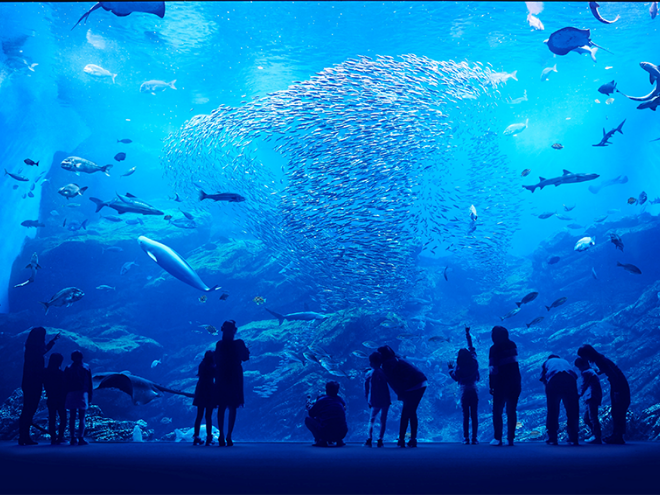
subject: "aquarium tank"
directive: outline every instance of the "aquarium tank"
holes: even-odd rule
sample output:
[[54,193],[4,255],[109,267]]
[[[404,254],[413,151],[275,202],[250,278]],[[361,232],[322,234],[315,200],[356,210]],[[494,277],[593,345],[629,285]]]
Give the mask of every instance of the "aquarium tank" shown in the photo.
[[[620,367],[632,387],[627,439],[655,439],[659,436],[660,266],[660,147],[657,3],[603,3],[598,10],[583,2],[290,2],[0,3],[0,350],[0,438],[15,440],[22,399],[21,378],[24,344],[31,327],[43,326],[68,365],[71,351],[81,350],[96,384],[87,429],[91,440],[190,441],[196,410],[192,400],[204,351],[215,349],[223,322],[234,319],[251,356],[243,364],[245,405],[238,410],[235,441],[309,441],[306,404],[324,392],[325,382],[336,380],[347,405],[348,441],[365,441],[369,414],[364,388],[369,354],[385,344],[425,374],[429,384],[419,407],[419,442],[454,442],[462,440],[460,390],[447,371],[466,344],[464,328],[470,326],[479,365],[479,440],[489,442],[493,435],[488,356],[493,326],[504,325],[518,348],[522,385],[515,436],[520,441],[544,441],[546,402],[540,367],[551,352],[573,363],[580,345],[591,344]],[[385,442],[396,442],[401,405],[394,394]],[[604,399],[600,410],[605,433],[611,431],[609,384],[603,375]],[[45,427],[47,413],[42,399],[34,421]]]

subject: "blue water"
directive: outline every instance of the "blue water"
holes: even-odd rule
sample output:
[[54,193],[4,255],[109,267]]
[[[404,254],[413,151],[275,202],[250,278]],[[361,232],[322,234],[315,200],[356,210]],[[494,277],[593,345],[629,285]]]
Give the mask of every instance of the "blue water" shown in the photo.
[[[235,318],[240,326],[269,317],[248,295],[262,295],[285,312],[301,311],[304,301],[314,310],[329,313],[354,308],[421,315],[405,308],[409,297],[444,302],[441,310],[425,313],[455,325],[469,315],[469,299],[520,281],[519,267],[540,256],[539,246],[552,240],[572,222],[584,227],[570,232],[562,257],[571,255],[573,242],[598,230],[596,219],[605,215],[621,229],[633,224],[642,213],[657,216],[660,206],[649,201],[660,196],[658,168],[660,127],[655,114],[616,92],[610,105],[597,88],[613,79],[626,95],[643,95],[652,91],[641,61],[657,62],[658,20],[651,20],[646,3],[608,3],[600,7],[604,18],[622,17],[610,26],[596,21],[585,3],[546,2],[539,16],[546,29],[538,32],[528,25],[525,3],[388,2],[384,3],[167,2],[165,18],[139,13],[121,18],[100,9],[72,31],[73,25],[92,4],[0,3],[0,163],[10,172],[27,176],[31,182],[18,182],[6,175],[0,179],[0,311],[56,329],[87,319],[102,327],[116,325],[159,342],[161,354],[151,352],[132,372],[158,377],[148,363],[186,343],[191,363],[210,341],[203,333],[183,334],[183,328]],[[277,151],[273,127],[261,129],[254,142],[239,146],[236,135],[213,140],[203,129],[247,132],[261,118],[287,117],[287,110],[263,110],[286,91],[294,97],[325,68],[346,67],[363,56],[389,67],[388,56],[399,62],[413,55],[425,66],[440,62],[464,63],[484,84],[474,99],[454,99],[443,106],[446,135],[436,137],[437,152],[423,159],[396,147],[405,134],[369,144],[381,155],[383,168],[409,160],[405,186],[390,169],[383,177],[391,204],[407,208],[406,215],[386,217],[400,242],[350,249],[377,234],[358,224],[340,233],[336,224],[319,226],[317,213],[307,210],[315,187],[323,201],[334,173],[357,170],[339,153],[320,164],[297,164],[295,142],[289,150]],[[166,241],[186,256],[208,242],[262,240],[276,267],[234,285],[233,306],[210,309],[197,301],[200,293],[178,282],[150,293],[147,285],[162,274],[133,241],[142,233]],[[52,285],[33,286],[14,290],[31,253],[22,248],[50,250],[73,235],[61,226],[64,220],[84,222],[101,233],[116,232],[124,253],[115,258],[79,245],[46,259]],[[196,215],[199,228],[179,231],[159,218],[148,217],[148,229],[100,221],[88,196],[108,200],[126,191],[179,218],[178,207]],[[588,55],[554,56],[543,43],[552,32],[567,26],[591,29],[591,39],[601,47],[594,63]],[[596,181],[528,192],[520,186],[563,174],[562,170],[601,175]],[[86,298],[70,308],[55,308],[46,318],[39,303],[66,286],[85,286]],[[61,159],[73,155],[113,166],[109,178],[99,173],[78,178],[60,168]],[[198,186],[217,193],[230,186],[249,199],[245,203],[213,205],[196,201]],[[656,261],[647,257],[649,239],[617,259],[656,274]],[[594,266],[611,287],[628,285],[630,274],[599,265],[586,253],[585,274]],[[482,357],[488,344],[486,328],[511,309],[494,301],[479,317],[484,326]],[[71,181],[90,187],[84,196],[69,200],[82,206],[70,209],[56,190]],[[554,294],[568,286],[546,274],[518,286],[522,292],[543,286]],[[445,235],[421,227],[422,218],[432,223],[443,204],[451,209]],[[222,144],[246,156],[238,168],[220,168]],[[231,125],[207,117],[222,105],[246,120]],[[177,85],[155,95],[138,91],[142,82],[157,79]],[[358,269],[378,254],[392,261],[392,270],[374,266],[373,278]],[[434,282],[416,294],[418,269],[437,267]],[[479,213],[478,239],[465,239],[471,203]],[[618,308],[615,293],[582,292],[605,307]],[[592,194],[587,187],[625,174],[629,181]],[[517,78],[498,85],[487,84],[489,72],[517,72]],[[110,77],[93,77],[82,70],[88,64],[98,65],[117,75],[114,85]],[[592,147],[625,119],[623,135],[616,133],[609,147]],[[318,121],[341,125],[346,116],[339,112],[321,117],[305,109]],[[122,295],[103,297],[93,288],[101,284],[116,286]],[[269,278],[287,266],[293,273],[291,285]],[[529,121],[526,129],[514,137],[502,134],[509,125]],[[358,201],[373,194],[372,183],[350,193]],[[451,289],[439,288],[444,267],[457,284]],[[119,276],[121,264],[136,260],[139,266],[129,276]],[[33,198],[25,197],[37,176],[45,171],[50,182],[36,184]],[[351,349],[375,335],[351,332]],[[143,415],[124,404],[115,413],[136,419]],[[644,206],[627,204],[644,190],[650,199]],[[39,219],[47,227],[27,230],[20,222]],[[571,222],[537,216],[546,212],[569,215]],[[639,296],[643,283],[625,291],[630,302]],[[217,270],[203,275],[210,286],[219,283]],[[557,70],[542,82],[541,71],[556,64]],[[386,110],[373,103],[373,122]],[[23,165],[25,157],[41,161],[38,167]],[[7,334],[26,330],[4,323]],[[151,403],[149,415],[167,414]],[[315,89],[332,92],[317,77]],[[120,151],[128,153],[125,162],[112,159]],[[309,343],[303,340],[290,344],[298,351]],[[498,228],[494,243],[482,240]],[[352,147],[332,144],[352,156]],[[300,131],[312,145],[311,129]],[[312,234],[299,237],[303,223]],[[349,385],[359,395],[358,378]],[[133,176],[119,176],[136,166]],[[178,192],[185,202],[171,201]],[[194,117],[188,135],[183,128]],[[509,103],[527,94],[527,101]],[[261,371],[270,365],[254,364]]]

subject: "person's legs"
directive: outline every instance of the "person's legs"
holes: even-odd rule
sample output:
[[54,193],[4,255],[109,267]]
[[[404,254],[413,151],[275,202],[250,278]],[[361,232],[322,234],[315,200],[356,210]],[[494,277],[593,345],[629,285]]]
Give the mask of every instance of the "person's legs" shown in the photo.
[[30,428],[32,424],[34,415],[36,413],[41,396],[42,388],[41,384],[39,382],[38,386],[27,386],[23,388],[23,406],[19,420],[19,441],[34,443],[30,438]]
[[558,421],[560,409],[561,396],[556,389],[555,380],[554,376],[546,386],[547,411],[546,422],[546,427],[548,434],[548,442],[556,443],[558,439],[558,428],[559,426]]
[[623,437],[626,430],[626,416],[628,408],[630,404],[630,400],[629,396],[614,392],[611,395],[611,402],[612,406],[611,409],[613,428],[613,432],[609,443],[621,443],[624,441]]
[[69,428],[70,432],[71,444],[75,446],[75,425],[77,409],[70,409]]
[[78,438],[81,439],[84,437],[86,421],[86,410],[84,409],[80,409],[78,410],[79,418],[79,423]]
[[579,396],[578,396],[576,380],[572,378],[567,378],[566,388],[566,392],[563,397],[564,405],[567,416],[567,429],[569,441],[578,444],[579,418]]
[[512,445],[514,440],[517,422],[517,406],[520,394],[520,390],[513,390],[506,400],[506,404],[507,426],[508,433],[507,437],[510,445]]
[[411,442],[416,444],[417,435],[418,431],[418,422],[417,411],[418,407],[426,389],[424,386],[423,388],[410,392],[410,406],[411,410],[410,415],[411,437]]
[[213,407],[206,407],[205,410],[206,427],[207,439],[206,441],[209,446],[212,441],[213,437],[212,426],[213,411]]
[[226,439],[227,441],[227,445],[229,446],[233,445],[232,439],[232,435],[236,419],[237,409],[236,407],[229,407],[228,424],[228,430]]
[[472,439],[473,443],[477,441],[478,423],[478,396],[475,390],[473,394],[470,401],[470,412],[472,423]]
[[309,416],[305,418],[305,424],[306,426],[314,436],[315,444],[319,445],[324,442],[328,442],[322,438],[321,431],[321,425],[319,421]]
[[196,417],[194,423],[194,435],[193,435],[195,439],[199,438],[201,425],[201,421],[204,413],[204,407],[200,406],[197,406],[197,412]]
[[601,441],[602,432],[601,431],[601,426],[599,418],[599,405],[594,401],[588,401],[587,404],[587,413],[589,417],[590,422],[589,426],[591,430],[594,437],[595,441]]
[[64,442],[64,433],[65,435],[67,417],[66,408],[62,405],[58,407],[59,421],[59,429],[58,442]]
[[222,405],[219,405],[217,414],[219,434],[218,438],[219,446],[225,446],[224,425],[224,417],[226,406]]
[[56,432],[57,432],[56,426],[57,412],[57,408],[49,404],[48,407],[48,432],[51,438],[51,443],[53,444],[57,443],[57,436]]
[[371,440],[372,438],[373,433],[373,429],[376,417],[381,408],[377,407],[372,407],[370,411],[370,415],[368,427],[368,440]]
[[464,442],[469,441],[469,429],[470,411],[470,407],[469,400],[466,393],[464,392],[461,398],[461,403],[463,419],[463,432]]
[[504,410],[505,402],[504,394],[498,391],[493,394],[493,417],[494,439],[498,441],[502,441],[503,427],[503,414]]
[[389,406],[388,406],[381,408],[380,428],[379,437],[379,441],[381,441],[382,442],[384,435],[386,427]]

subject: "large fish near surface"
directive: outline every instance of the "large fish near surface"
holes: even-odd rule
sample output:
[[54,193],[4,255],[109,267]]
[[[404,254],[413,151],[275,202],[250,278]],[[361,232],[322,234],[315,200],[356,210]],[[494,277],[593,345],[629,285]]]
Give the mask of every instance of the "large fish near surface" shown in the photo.
[[651,84],[655,83],[657,85],[652,92],[645,96],[637,97],[627,95],[618,90],[617,91],[626,97],[634,101],[646,101],[654,99],[656,96],[660,95],[660,68],[652,63],[646,62],[641,62],[640,65],[641,68],[649,73],[649,79]]
[[99,166],[93,162],[76,156],[72,156],[65,159],[61,162],[61,167],[65,170],[73,172],[78,175],[82,172],[91,174],[100,171],[109,176],[108,170],[112,167],[112,163],[104,166]]
[[287,314],[283,315],[265,308],[265,309],[279,320],[280,326],[284,320],[291,321],[303,321],[324,320],[328,316],[319,313],[308,311]]
[[177,89],[174,84],[176,83],[176,79],[168,83],[164,81],[158,80],[152,80],[143,82],[140,87],[140,92],[145,92],[150,93],[155,95],[157,92],[161,92],[168,88],[168,87],[175,90]]
[[83,71],[86,73],[96,77],[111,77],[113,83],[115,83],[115,79],[117,75],[112,73],[106,69],[94,64],[88,64],[84,67]]
[[36,270],[41,268],[38,261],[38,256],[35,251],[32,256],[29,264],[24,268],[31,268],[32,272],[28,280],[25,282],[15,285],[14,288],[23,287],[35,281]]
[[186,261],[177,253],[169,247],[156,241],[150,239],[141,235],[138,239],[140,246],[150,258],[171,275],[185,283],[201,291],[210,292],[221,288],[217,285],[210,288],[203,282],[199,276]]
[[528,119],[526,119],[526,121],[523,125],[522,123],[514,124],[509,125],[504,131],[503,134],[506,135],[515,135],[523,131],[527,128],[528,124]]
[[89,16],[92,12],[100,8],[111,12],[117,16],[122,17],[127,16],[134,12],[141,12],[154,14],[163,19],[165,12],[165,1],[148,1],[146,2],[98,2],[88,11],[82,15],[72,30],[82,21],[86,23]]
[[60,307],[64,306],[69,307],[75,302],[79,301],[84,296],[84,292],[78,288],[72,287],[62,289],[62,290],[58,292],[47,302],[40,302],[45,308],[45,314],[47,314],[50,307]]
[[124,196],[117,194],[117,198],[113,198],[111,201],[105,202],[97,198],[90,197],[90,200],[96,204],[96,212],[98,212],[104,207],[108,207],[116,210],[119,214],[128,213],[137,213],[145,215],[163,215],[162,211],[158,210],[152,206],[129,193]]
[[563,175],[559,177],[547,179],[539,177],[540,182],[535,185],[523,185],[522,187],[529,190],[533,193],[537,187],[542,190],[545,187],[551,185],[558,186],[563,184],[578,183],[597,179],[600,175],[596,174],[589,174],[579,173],[575,174],[563,169]]

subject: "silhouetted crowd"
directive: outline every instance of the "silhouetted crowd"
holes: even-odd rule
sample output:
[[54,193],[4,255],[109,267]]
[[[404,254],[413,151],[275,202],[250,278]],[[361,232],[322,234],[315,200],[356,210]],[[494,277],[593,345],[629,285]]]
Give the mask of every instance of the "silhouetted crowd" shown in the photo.
[[[586,443],[623,444],[626,430],[626,414],[630,404],[630,388],[621,370],[609,359],[587,344],[580,347],[573,365],[557,355],[551,353],[542,365],[540,380],[544,385],[547,401],[547,444],[558,445],[560,407],[563,402],[566,413],[569,445],[577,445],[581,396],[585,402],[584,422],[592,432]],[[56,353],[51,354],[48,365],[44,368],[44,355],[53,348],[59,334],[46,344],[46,331],[42,326],[31,329],[26,342],[22,384],[23,407],[19,422],[19,445],[34,445],[29,432],[44,388],[46,392],[49,421],[48,431],[53,445],[64,442],[68,410],[71,445],[85,445],[85,414],[93,395],[92,374],[80,351],[71,353],[71,364],[62,371],[63,355]],[[222,325],[222,336],[214,351],[207,351],[199,365],[193,404],[198,409],[194,424],[193,445],[213,445],[213,411],[217,407],[218,441],[219,446],[231,446],[238,407],[244,405],[243,362],[249,359],[250,353],[244,341],[234,339],[238,329],[231,319]],[[417,411],[428,385],[427,378],[421,370],[398,355],[388,346],[382,346],[369,356],[370,370],[365,374],[364,393],[370,413],[366,446],[372,448],[374,424],[380,415],[380,426],[376,446],[382,447],[391,400],[390,388],[402,403],[397,447],[417,447],[418,418]],[[489,391],[492,396],[493,434],[492,446],[514,445],[517,422],[517,405],[522,389],[517,347],[503,326],[495,326],[490,333],[493,343],[489,351]],[[339,396],[340,384],[334,380],[326,383],[326,393],[307,403],[308,414],[304,423],[312,434],[316,447],[343,446],[348,431],[345,401]],[[479,366],[469,327],[465,327],[467,348],[459,349],[455,363],[448,363],[449,376],[460,385],[464,444],[478,444],[478,396]],[[599,411],[603,395],[599,374],[605,374],[609,382],[613,430],[610,436],[602,438]],[[200,437],[203,418],[205,419],[206,439]],[[226,437],[224,431],[224,419],[226,410],[228,414]],[[508,435],[503,440],[505,412]],[[406,444],[408,426],[411,433]],[[77,435],[74,425],[78,417]]]

